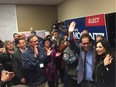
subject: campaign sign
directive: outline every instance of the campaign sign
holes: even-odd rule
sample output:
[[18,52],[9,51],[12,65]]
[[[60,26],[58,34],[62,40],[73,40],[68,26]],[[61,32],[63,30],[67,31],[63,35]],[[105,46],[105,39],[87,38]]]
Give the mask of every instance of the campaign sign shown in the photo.
[[66,20],[65,21],[67,25],[70,25],[71,22],[74,21],[76,22],[76,26],[74,32],[73,31],[73,36],[78,39],[80,39],[82,31],[85,29],[89,31],[89,35],[93,38],[92,39],[96,40],[95,39],[97,35],[101,35],[105,37],[107,40],[107,31],[105,25],[105,15],[104,14],[100,14],[98,15],[90,16],[79,18],[72,19]]

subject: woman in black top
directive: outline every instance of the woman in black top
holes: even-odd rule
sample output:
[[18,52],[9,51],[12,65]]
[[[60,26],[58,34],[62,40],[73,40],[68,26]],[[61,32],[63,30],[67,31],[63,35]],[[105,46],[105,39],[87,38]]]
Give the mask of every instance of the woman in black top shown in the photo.
[[96,61],[95,76],[95,80],[97,84],[97,87],[115,87],[115,62],[114,64],[115,60],[115,56],[114,56],[112,51],[110,50],[111,48],[109,44],[106,40],[100,40],[102,41],[98,41],[96,44],[96,50],[97,54],[96,57]]

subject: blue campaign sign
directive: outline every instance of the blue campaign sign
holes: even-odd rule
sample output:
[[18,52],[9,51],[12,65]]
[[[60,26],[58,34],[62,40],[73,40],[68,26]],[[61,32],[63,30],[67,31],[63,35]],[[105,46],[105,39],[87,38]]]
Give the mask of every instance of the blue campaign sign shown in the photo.
[[80,39],[81,35],[81,32],[85,29],[89,31],[89,35],[93,38],[92,39],[96,40],[95,39],[97,35],[101,35],[105,37],[107,40],[107,33],[105,25],[105,18],[104,14],[100,14],[100,15],[89,16],[85,17],[72,19],[68,20],[65,20],[66,24],[69,25],[71,25],[69,24],[73,21],[77,22],[76,23],[75,31],[73,33],[74,37],[78,39]]

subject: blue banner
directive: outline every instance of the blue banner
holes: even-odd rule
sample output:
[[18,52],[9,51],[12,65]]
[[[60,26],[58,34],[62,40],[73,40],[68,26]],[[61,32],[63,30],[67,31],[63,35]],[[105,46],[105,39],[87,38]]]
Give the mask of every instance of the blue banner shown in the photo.
[[85,29],[89,31],[89,35],[93,38],[92,39],[96,40],[95,39],[97,35],[101,35],[105,37],[107,40],[107,33],[105,25],[105,18],[104,14],[100,14],[100,15],[89,16],[85,17],[72,19],[66,20],[65,21],[66,24],[69,25],[71,25],[69,24],[73,21],[77,22],[76,23],[75,31],[73,33],[74,37],[78,39],[80,39],[81,35],[81,32]]

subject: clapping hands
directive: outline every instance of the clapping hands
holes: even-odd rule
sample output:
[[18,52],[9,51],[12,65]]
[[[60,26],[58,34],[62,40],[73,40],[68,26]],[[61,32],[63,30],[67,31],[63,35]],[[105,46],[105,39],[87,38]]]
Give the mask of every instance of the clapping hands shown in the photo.
[[50,56],[53,50],[50,49],[52,48],[45,49],[47,50],[47,56]]
[[61,55],[61,52],[57,52],[55,56],[58,57]]
[[14,72],[10,72],[5,70],[3,70],[1,74],[1,81],[6,82],[12,80],[12,79],[15,75]]

